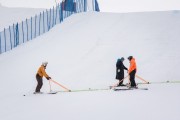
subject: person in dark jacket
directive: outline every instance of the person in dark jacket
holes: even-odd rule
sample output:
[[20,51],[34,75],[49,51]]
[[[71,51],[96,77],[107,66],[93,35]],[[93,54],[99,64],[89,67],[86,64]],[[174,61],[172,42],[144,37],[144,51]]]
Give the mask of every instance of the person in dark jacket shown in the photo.
[[135,75],[137,70],[136,61],[135,63],[135,58],[132,57],[134,56],[129,56],[128,59],[130,61],[129,72],[128,72],[130,77],[131,87],[133,88],[137,88],[135,80]]
[[43,76],[46,77],[47,80],[50,80],[52,78],[50,77],[49,77],[45,71],[46,67],[48,63],[49,62],[43,62],[41,66],[39,68],[36,75],[37,85],[36,89],[35,90],[34,94],[40,94],[43,92],[40,92],[41,87],[42,88],[43,83],[42,79],[43,81]]
[[125,86],[123,83],[122,79],[124,79],[124,70],[129,70],[124,66],[123,62],[124,60],[123,56],[122,58],[117,60],[116,67],[116,79],[120,81],[119,82],[118,86]]

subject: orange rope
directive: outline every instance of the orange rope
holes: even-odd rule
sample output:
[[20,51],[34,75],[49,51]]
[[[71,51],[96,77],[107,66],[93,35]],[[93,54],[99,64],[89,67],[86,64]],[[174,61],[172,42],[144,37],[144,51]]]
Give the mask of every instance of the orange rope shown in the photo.
[[137,75],[136,76],[136,77],[148,84],[150,83]]
[[63,88],[67,91],[71,91],[70,90],[59,83],[51,79],[50,81],[51,81]]

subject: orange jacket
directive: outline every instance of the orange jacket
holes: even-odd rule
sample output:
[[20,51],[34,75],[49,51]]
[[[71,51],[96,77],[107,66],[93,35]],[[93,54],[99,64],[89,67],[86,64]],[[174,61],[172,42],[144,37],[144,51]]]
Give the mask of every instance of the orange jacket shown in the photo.
[[135,59],[133,57],[130,62],[129,72],[130,74],[133,70],[137,69]]
[[49,77],[45,71],[45,68],[42,64],[41,67],[38,69],[37,74],[39,74],[39,76],[44,77],[42,76]]

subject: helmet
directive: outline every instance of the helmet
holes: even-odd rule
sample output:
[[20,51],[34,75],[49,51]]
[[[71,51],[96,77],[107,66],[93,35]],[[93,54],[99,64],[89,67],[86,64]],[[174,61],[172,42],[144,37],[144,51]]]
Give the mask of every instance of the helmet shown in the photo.
[[134,57],[132,56],[130,56],[129,55],[128,60],[130,60]]
[[46,62],[42,62],[43,67],[44,66],[47,66],[48,62],[44,61]]

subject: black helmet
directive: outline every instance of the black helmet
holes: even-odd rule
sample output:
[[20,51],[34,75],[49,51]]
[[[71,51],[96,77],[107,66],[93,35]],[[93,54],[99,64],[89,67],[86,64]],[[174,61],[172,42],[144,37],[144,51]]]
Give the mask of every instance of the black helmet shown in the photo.
[[132,56],[130,56],[129,55],[128,60],[130,60],[134,57]]

